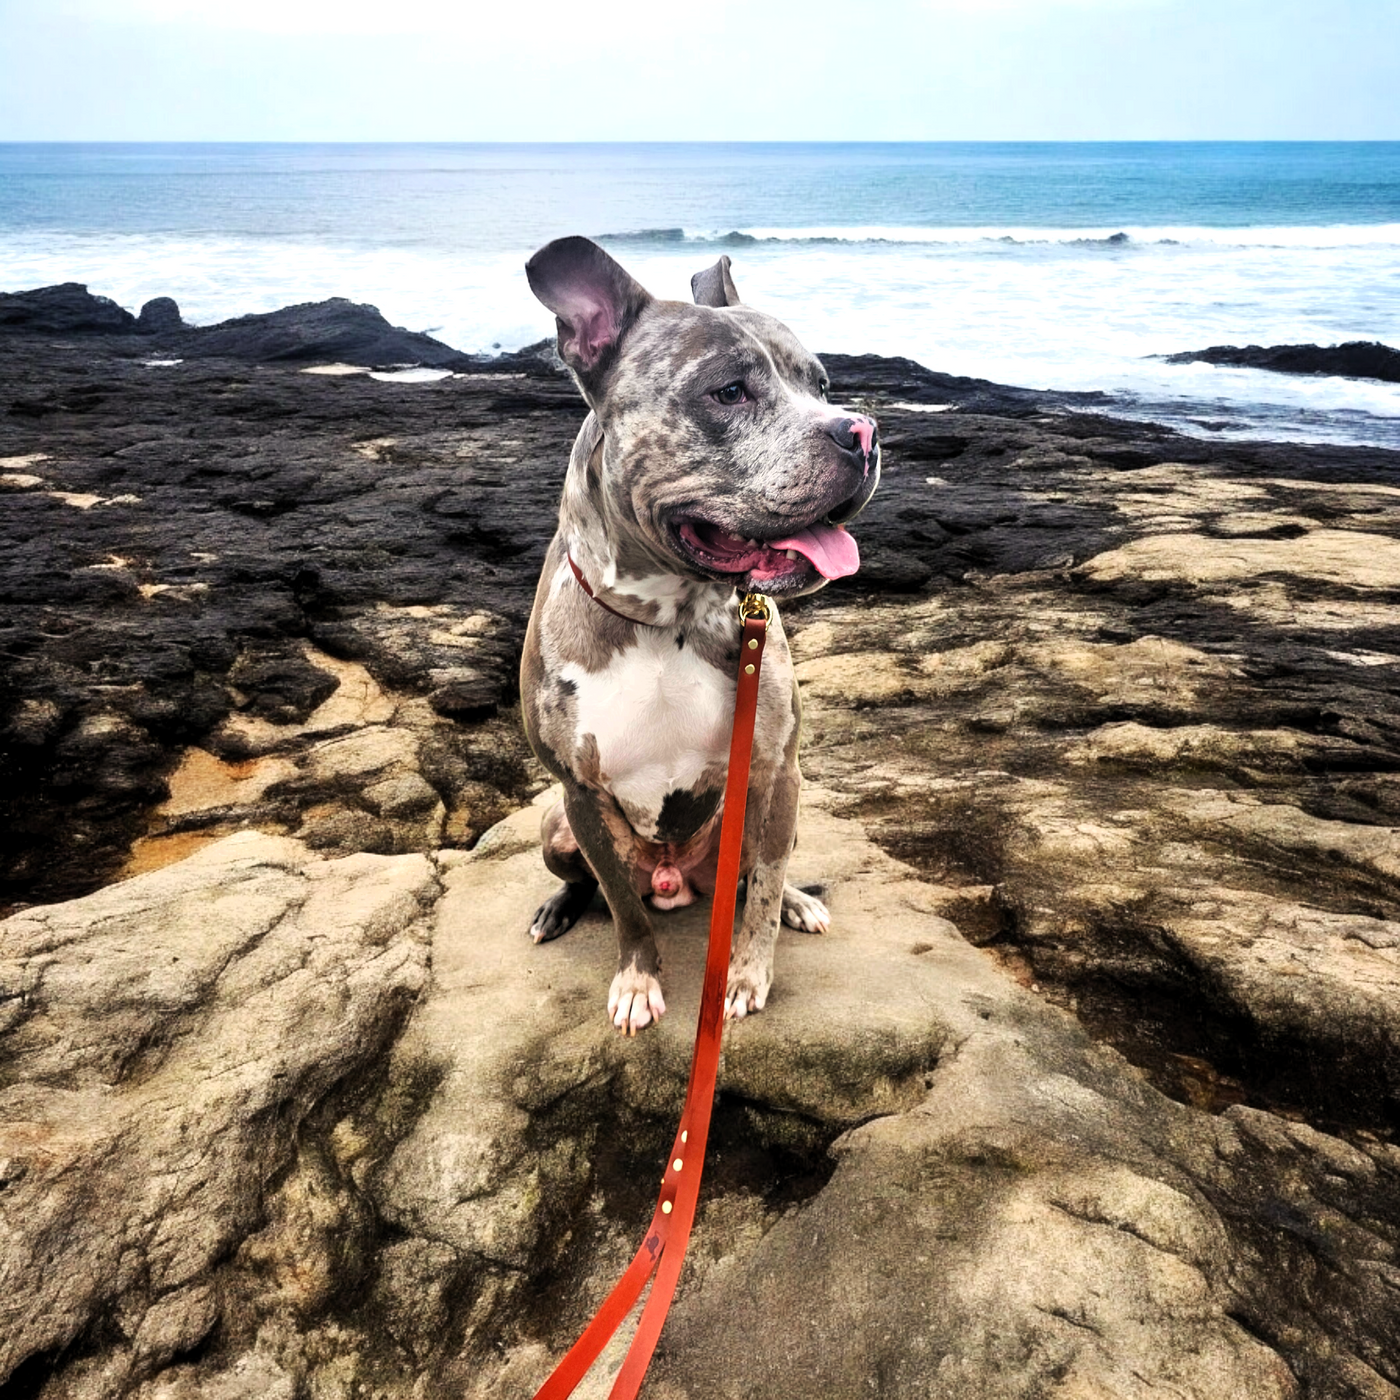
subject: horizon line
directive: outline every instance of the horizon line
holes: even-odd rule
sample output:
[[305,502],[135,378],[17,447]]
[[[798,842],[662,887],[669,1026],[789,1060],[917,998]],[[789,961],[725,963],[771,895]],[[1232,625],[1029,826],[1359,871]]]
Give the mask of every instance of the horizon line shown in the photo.
[[473,138],[335,138],[289,137],[284,138],[180,137],[100,138],[77,137],[47,138],[0,138],[0,146],[127,146],[150,145],[215,146],[253,145],[376,146],[659,146],[930,146],[949,145],[1014,146],[1293,145],[1400,145],[1400,137],[1280,137],[1028,138],[1006,137],[954,138],[836,138],[814,139],[774,138],[531,138],[527,139]]

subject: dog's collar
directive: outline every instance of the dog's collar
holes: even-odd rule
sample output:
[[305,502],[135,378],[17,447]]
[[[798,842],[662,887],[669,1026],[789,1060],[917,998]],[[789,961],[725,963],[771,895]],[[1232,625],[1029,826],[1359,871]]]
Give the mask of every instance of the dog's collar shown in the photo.
[[598,597],[570,553],[566,551],[566,559],[578,583],[588,597],[599,606],[613,615],[636,626],[653,627],[657,624],[642,621],[628,616],[620,612]]

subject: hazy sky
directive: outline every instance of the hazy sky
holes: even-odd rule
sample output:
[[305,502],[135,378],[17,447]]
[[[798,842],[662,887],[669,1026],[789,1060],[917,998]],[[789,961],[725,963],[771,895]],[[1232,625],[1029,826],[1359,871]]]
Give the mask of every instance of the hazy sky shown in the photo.
[[225,0],[0,0],[0,140],[481,140],[1400,139],[1400,0],[832,0],[718,0],[682,7],[659,0]]

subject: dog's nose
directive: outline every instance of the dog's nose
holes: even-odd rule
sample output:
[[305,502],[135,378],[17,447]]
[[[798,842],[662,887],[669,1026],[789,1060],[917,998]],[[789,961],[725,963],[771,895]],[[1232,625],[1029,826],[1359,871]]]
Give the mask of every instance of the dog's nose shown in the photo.
[[877,426],[874,420],[864,415],[858,414],[834,421],[827,429],[827,434],[842,451],[860,456],[862,462],[863,474],[867,473],[871,464],[877,438]]

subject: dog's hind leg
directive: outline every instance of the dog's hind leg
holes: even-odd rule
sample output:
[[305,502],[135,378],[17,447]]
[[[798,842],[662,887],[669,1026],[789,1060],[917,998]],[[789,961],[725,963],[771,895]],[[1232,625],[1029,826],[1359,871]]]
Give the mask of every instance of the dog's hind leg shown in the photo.
[[564,881],[564,885],[538,907],[530,928],[530,938],[537,943],[548,941],[568,931],[588,907],[599,886],[573,835],[561,800],[548,810],[542,822],[541,834],[543,859],[547,869]]

